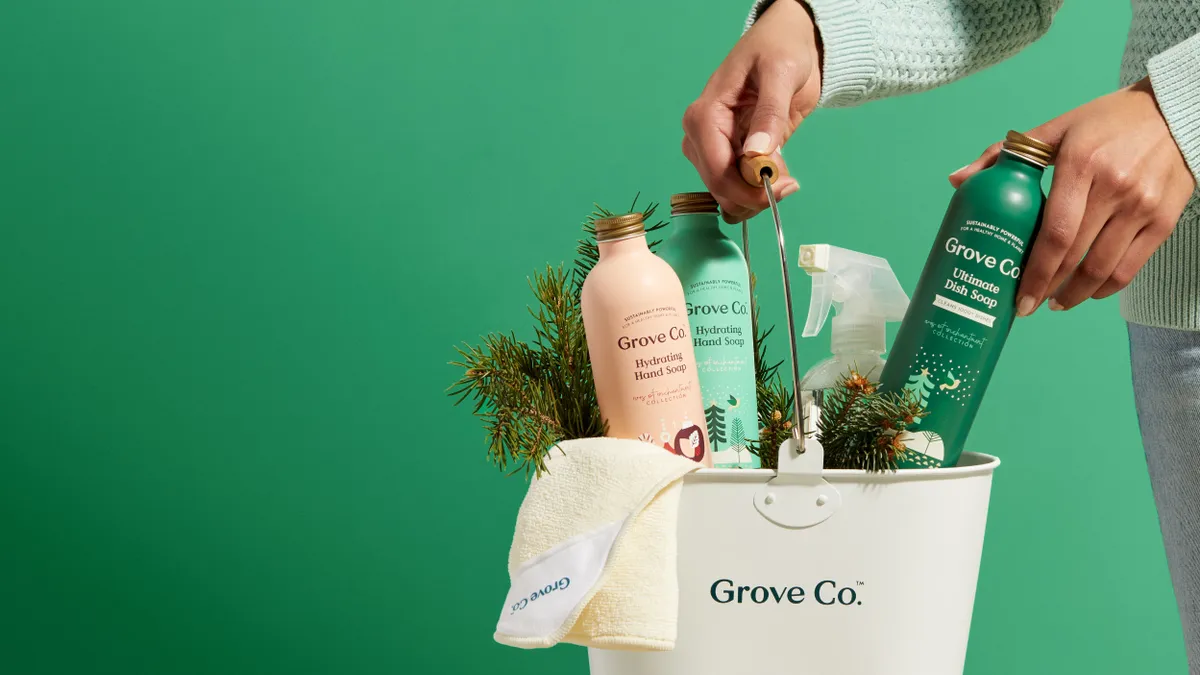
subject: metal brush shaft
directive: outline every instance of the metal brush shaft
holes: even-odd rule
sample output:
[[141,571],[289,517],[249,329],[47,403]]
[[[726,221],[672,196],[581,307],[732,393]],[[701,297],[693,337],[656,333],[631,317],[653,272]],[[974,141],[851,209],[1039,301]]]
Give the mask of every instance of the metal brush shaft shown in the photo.
[[799,384],[798,352],[795,334],[792,302],[785,240],[773,186],[770,180],[772,174],[770,170],[764,168],[761,173],[776,231],[781,263],[791,360],[791,368],[794,404],[793,437],[800,440],[803,421]]

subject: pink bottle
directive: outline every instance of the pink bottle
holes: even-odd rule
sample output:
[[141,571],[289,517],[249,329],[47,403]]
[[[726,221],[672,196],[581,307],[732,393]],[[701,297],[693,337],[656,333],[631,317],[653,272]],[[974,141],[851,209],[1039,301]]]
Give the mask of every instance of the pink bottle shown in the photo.
[[585,279],[580,300],[601,415],[608,423],[608,436],[647,441],[708,466],[712,466],[696,364],[682,286],[671,266],[648,250],[642,214],[636,213],[598,220],[595,225],[600,260]]

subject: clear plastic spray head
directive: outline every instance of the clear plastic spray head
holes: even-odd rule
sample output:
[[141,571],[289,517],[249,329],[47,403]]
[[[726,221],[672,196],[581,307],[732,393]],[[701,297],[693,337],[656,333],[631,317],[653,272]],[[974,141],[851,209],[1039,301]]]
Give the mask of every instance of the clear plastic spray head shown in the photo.
[[839,353],[885,352],[886,348],[886,323],[902,320],[909,304],[908,297],[885,259],[825,244],[801,246],[799,265],[812,277],[813,287],[807,320],[803,333],[804,338],[814,336],[820,332],[832,306],[836,313],[832,321],[832,352]]

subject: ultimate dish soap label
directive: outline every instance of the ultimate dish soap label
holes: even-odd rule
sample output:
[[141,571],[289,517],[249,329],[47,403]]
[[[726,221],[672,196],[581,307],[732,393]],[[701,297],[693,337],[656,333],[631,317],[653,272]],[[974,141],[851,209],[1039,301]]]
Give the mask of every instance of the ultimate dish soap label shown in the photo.
[[715,466],[727,468],[758,468],[758,458],[749,451],[750,444],[758,439],[758,426],[753,333],[751,315],[749,272],[746,260],[738,245],[721,231],[718,218],[718,204],[709,192],[675,194],[671,198],[673,233],[658,250],[659,255],[676,271],[684,290],[704,407],[704,415]]
[[1015,316],[1015,300],[1021,274],[1040,223],[1045,197],[1040,185],[1044,169],[1054,159],[1052,146],[1010,130],[997,163],[966,180],[953,197],[881,375],[881,388],[890,391],[908,390],[928,411],[902,438],[908,450],[898,464],[901,469],[956,465]]

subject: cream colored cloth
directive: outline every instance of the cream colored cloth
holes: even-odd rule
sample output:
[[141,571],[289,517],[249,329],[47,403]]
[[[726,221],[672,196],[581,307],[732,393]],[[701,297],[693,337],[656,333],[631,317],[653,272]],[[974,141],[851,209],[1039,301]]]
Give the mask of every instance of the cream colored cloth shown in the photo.
[[494,636],[497,642],[521,648],[543,648],[563,642],[598,648],[637,650],[669,650],[674,648],[677,631],[678,596],[676,523],[683,476],[701,465],[645,442],[599,438],[567,441],[554,450],[542,477],[534,480],[520,508],[509,558],[510,589]]

